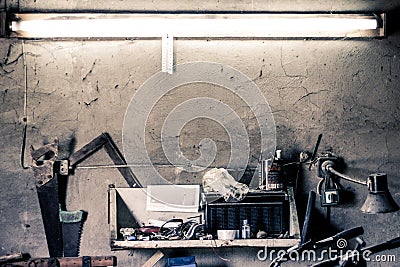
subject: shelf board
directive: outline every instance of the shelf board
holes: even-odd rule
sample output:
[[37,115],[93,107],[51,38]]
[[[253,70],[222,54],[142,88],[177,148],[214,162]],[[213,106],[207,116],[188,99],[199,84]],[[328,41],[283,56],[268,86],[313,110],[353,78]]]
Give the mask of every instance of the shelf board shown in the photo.
[[289,239],[247,239],[225,240],[177,240],[143,241],[125,241],[111,240],[111,248],[114,250],[120,249],[153,248],[208,248],[233,247],[290,247],[295,245],[299,243],[301,239],[293,238]]

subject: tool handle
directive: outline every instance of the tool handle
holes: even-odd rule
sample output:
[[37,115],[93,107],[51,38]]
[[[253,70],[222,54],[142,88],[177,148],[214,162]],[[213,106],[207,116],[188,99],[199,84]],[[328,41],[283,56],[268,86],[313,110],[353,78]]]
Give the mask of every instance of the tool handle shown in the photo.
[[391,240],[387,241],[388,245],[389,248],[387,249],[392,249],[400,247],[400,237],[396,237],[398,238],[395,238]]
[[317,141],[313,151],[313,153],[311,157],[311,161],[312,161],[316,158],[318,150],[322,137],[322,133],[318,135]]
[[372,253],[377,253],[386,250],[394,249],[400,247],[400,237],[398,237],[393,239],[392,239],[383,243],[367,247],[362,249],[362,251],[366,251],[367,250],[371,252]]
[[336,241],[339,239],[350,239],[358,236],[363,234],[365,232],[364,231],[363,227],[359,226],[337,233],[336,235],[335,235],[325,239],[319,241],[315,243],[314,248],[318,248],[326,246],[331,243]]
[[309,240],[312,218],[312,212],[314,208],[315,204],[316,197],[316,193],[314,191],[310,191],[309,194],[306,212],[305,218],[302,230],[301,239],[301,244],[303,244]]
[[14,254],[2,256],[0,256],[0,264],[3,263],[9,262],[11,261],[22,260],[23,258],[23,254],[21,253],[16,253]]
[[117,258],[114,256],[94,256],[90,257],[78,257],[55,258],[45,258],[31,259],[24,261],[11,263],[3,266],[8,267],[29,267],[33,266],[42,267],[57,266],[64,267],[73,266],[80,267],[84,266],[83,261],[84,258],[88,258],[90,262],[90,266],[96,267],[100,267],[117,266]]
[[314,148],[313,153],[310,160],[312,162],[309,165],[309,170],[311,170],[312,164],[312,163],[316,158],[318,150],[322,137],[322,133],[318,136],[316,144]]
[[100,135],[91,141],[83,147],[77,151],[70,155],[69,160],[70,168],[73,168],[78,164],[96,152],[102,148],[104,144],[108,141],[105,135],[101,134]]
[[364,232],[364,231],[363,227],[359,226],[358,227],[350,228],[352,229],[345,230],[335,235],[334,238],[336,240],[341,238],[346,239],[350,239],[358,236],[363,234]]

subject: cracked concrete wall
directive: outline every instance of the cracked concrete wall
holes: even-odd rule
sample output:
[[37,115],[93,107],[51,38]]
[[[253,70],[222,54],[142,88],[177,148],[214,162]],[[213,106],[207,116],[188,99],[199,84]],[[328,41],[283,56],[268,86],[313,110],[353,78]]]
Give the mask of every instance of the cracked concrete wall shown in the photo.
[[[257,84],[270,104],[275,119],[277,134],[277,147],[283,150],[283,157],[294,160],[300,151],[312,149],[319,133],[325,134],[320,149],[330,149],[346,161],[346,174],[363,179],[371,172],[388,172],[389,187],[395,199],[400,203],[400,107],[400,93],[398,89],[400,69],[400,33],[394,33],[381,40],[276,40],[272,41],[230,40],[175,40],[175,55],[177,64],[194,61],[211,61],[232,66],[242,72]],[[29,145],[38,147],[56,138],[60,139],[61,158],[65,158],[104,131],[108,132],[122,149],[122,127],[127,106],[137,90],[146,80],[161,69],[161,40],[91,41],[24,41],[3,39],[0,44],[1,71],[0,80],[0,135],[2,139],[0,158],[1,191],[0,206],[0,254],[22,251],[37,257],[48,256],[32,170],[20,167],[23,126],[25,80],[27,87],[27,137],[24,160],[25,167],[30,164]],[[88,211],[89,215],[84,227],[81,246],[81,255],[117,255],[120,266],[137,266],[144,263],[152,254],[151,250],[110,252],[107,219],[107,184],[125,187],[126,183],[115,169],[79,170],[68,180],[67,206],[69,210],[81,209]],[[159,101],[150,115],[146,129],[146,141],[151,159],[156,163],[167,163],[160,146],[160,129],[168,112],[184,100],[200,96],[213,97],[226,103],[237,112],[246,124],[250,133],[252,153],[256,155],[260,140],[254,117],[238,98],[220,87],[209,85],[193,85],[176,88]],[[358,225],[364,226],[366,244],[373,244],[398,236],[400,219],[398,213],[379,215],[364,215],[358,209],[366,198],[367,190],[361,186],[343,181],[343,186],[353,196],[351,201],[332,210],[331,226],[314,228],[316,236]],[[209,120],[197,120],[186,125],[181,134],[181,145],[185,155],[194,159],[199,156],[198,143],[204,137],[215,138],[219,151],[215,164],[226,165],[230,147],[228,136],[219,125]],[[256,256],[258,248],[226,248],[215,251],[211,249],[196,249],[166,250],[167,256],[194,254],[200,266],[265,266],[267,262],[259,262]],[[318,181],[315,172],[304,169],[299,183],[298,198],[299,214],[302,219],[307,191],[315,188]],[[175,171],[167,168],[159,169],[175,182],[199,182],[201,175]],[[86,160],[83,165],[108,164],[112,163],[103,150]],[[397,266],[398,263],[376,263],[370,266]],[[320,209],[319,225],[323,225],[324,210]],[[391,251],[400,261],[400,252]],[[251,164],[257,164],[253,158]]]

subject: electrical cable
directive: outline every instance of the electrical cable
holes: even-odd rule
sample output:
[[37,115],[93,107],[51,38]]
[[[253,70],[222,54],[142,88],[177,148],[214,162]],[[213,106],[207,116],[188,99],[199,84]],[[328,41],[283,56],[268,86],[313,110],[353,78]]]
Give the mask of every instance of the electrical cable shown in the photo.
[[27,106],[28,98],[27,100],[28,90],[28,85],[27,68],[26,59],[25,48],[24,44],[25,44],[24,40],[22,40],[22,54],[23,58],[24,74],[24,94],[23,119],[23,129],[22,140],[20,158],[20,164],[22,169],[28,169],[32,166],[25,166],[25,162],[24,162],[26,146],[27,132],[27,128],[28,124],[27,119]]
[[[217,248],[216,240],[214,239],[212,239],[211,242],[211,246],[214,254],[220,259],[227,262],[229,262],[232,260],[223,257],[219,255],[215,249],[216,248]],[[215,248],[214,246],[215,243]],[[213,243],[214,241],[214,245]]]

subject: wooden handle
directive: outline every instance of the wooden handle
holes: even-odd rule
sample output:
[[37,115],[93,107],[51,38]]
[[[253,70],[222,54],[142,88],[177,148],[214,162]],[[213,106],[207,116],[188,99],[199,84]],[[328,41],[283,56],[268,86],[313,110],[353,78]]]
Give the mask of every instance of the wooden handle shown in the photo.
[[23,258],[23,257],[22,253],[16,253],[14,254],[2,256],[0,256],[0,263],[3,263],[11,261],[22,260]]
[[[38,267],[46,267],[59,266],[53,264],[58,261],[60,267],[82,267],[82,263],[83,257],[68,257],[66,258],[44,258],[34,259],[2,265],[2,267],[29,267],[33,266]],[[91,265],[93,267],[98,267],[117,266],[117,258],[114,256],[94,256],[90,257]]]

